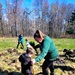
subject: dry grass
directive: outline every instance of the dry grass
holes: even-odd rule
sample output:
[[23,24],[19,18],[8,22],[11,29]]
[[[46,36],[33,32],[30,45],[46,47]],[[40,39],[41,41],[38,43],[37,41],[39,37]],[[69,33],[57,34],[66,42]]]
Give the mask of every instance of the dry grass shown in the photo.
[[[17,38],[16,37],[14,38],[7,38],[3,37],[1,38],[0,39],[0,75],[8,75],[8,73],[14,72],[15,73],[19,73],[17,74],[13,74],[16,75],[21,75],[20,70],[21,72],[21,66],[19,61],[18,60],[18,56],[19,58],[20,54],[24,53],[26,49],[26,46],[24,50],[23,50],[19,48],[20,49],[15,49],[19,52],[14,52],[10,53],[6,50],[11,49],[12,51],[15,47],[16,48],[17,42]],[[54,63],[55,65],[55,71],[56,75],[75,75],[75,56],[73,61],[69,60],[64,60],[66,58],[64,57],[60,57],[66,62],[64,63],[66,64],[59,64],[61,63],[58,64]],[[64,48],[68,48],[69,50],[69,48],[74,49],[75,47],[75,39],[53,39],[53,40],[55,43],[58,49],[59,50],[61,50],[61,51],[58,52],[60,53],[58,54],[63,54],[62,50],[64,49]],[[34,71],[35,75],[40,72],[42,71],[41,67],[40,67],[42,64],[44,60],[43,60],[35,64],[34,65]],[[27,38],[28,40],[33,41],[35,40],[31,37],[26,37],[25,36],[25,40]],[[35,55],[31,58],[35,58],[36,56]],[[15,60],[15,62],[11,62],[14,61]]]
[[[20,50],[22,51],[16,50],[19,52],[13,52],[11,53],[7,51],[0,53],[1,57],[0,55],[0,70],[3,72],[7,71],[9,73],[15,71],[13,72],[17,73],[15,72],[20,73],[21,69],[21,66],[19,61],[18,60],[18,56],[19,58],[20,54],[24,53],[26,51]],[[60,64],[55,63],[55,71],[56,75],[75,75],[75,71],[74,73],[75,69],[74,71],[75,67],[75,61],[65,60],[64,59],[65,63],[66,64],[62,64],[58,63]],[[34,71],[35,75],[39,73],[40,72],[42,72],[42,70],[40,66],[41,66],[44,60],[40,61],[39,63],[35,63],[34,66]],[[35,55],[34,54],[33,58],[37,57]],[[62,57],[63,60],[65,57]],[[13,50],[12,48],[11,50]],[[61,53],[60,52],[60,54],[61,54]],[[2,55],[1,56],[1,54],[2,54]],[[0,75],[1,75],[1,74],[0,73]]]

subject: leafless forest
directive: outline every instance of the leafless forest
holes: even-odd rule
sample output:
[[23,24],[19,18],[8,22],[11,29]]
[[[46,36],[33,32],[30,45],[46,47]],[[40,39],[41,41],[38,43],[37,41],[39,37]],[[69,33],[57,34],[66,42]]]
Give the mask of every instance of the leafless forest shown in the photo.
[[75,31],[75,22],[72,26],[70,23],[70,20],[73,12],[75,12],[74,9],[75,11],[75,5],[71,3],[66,3],[64,0],[61,4],[59,1],[59,0],[54,1],[56,2],[50,3],[48,2],[51,0],[34,0],[33,3],[33,8],[31,9],[27,8],[23,8],[22,6],[23,2],[23,0],[12,0],[12,3],[11,3],[7,0],[6,0],[5,5],[6,3],[6,7],[7,8],[3,9],[3,6],[0,2],[0,36],[5,36],[9,37],[10,36],[15,37],[13,36],[18,36],[18,34],[22,33],[24,37],[25,36],[32,36],[37,28],[38,29],[39,29],[46,34],[53,37],[60,37],[62,35],[66,35],[66,32],[69,27],[72,27]]

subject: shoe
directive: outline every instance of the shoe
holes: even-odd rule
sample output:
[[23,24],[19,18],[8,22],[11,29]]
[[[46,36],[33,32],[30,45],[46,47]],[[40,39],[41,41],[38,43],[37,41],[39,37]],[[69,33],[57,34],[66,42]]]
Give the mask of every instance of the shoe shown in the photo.
[[41,72],[36,75],[43,75],[43,73]]
[[54,73],[50,73],[50,75],[56,75]]

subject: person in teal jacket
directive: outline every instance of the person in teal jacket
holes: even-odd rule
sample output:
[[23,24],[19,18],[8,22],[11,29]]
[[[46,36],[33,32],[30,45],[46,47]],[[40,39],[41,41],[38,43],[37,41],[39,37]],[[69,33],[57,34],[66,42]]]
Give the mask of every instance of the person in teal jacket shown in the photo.
[[33,64],[36,62],[38,62],[42,60],[42,59],[46,59],[45,60],[42,66],[43,75],[49,75],[48,70],[49,67],[50,71],[50,75],[54,75],[54,67],[53,63],[56,59],[58,56],[58,52],[57,48],[56,48],[54,43],[50,37],[44,34],[39,30],[36,30],[35,34],[34,35],[34,39],[40,44],[36,46],[38,48],[39,46],[41,53],[34,59],[32,59]]
[[18,37],[18,40],[17,49],[20,44],[21,44],[22,48],[21,46],[22,50],[24,47],[23,42],[24,44],[24,38],[21,33]]

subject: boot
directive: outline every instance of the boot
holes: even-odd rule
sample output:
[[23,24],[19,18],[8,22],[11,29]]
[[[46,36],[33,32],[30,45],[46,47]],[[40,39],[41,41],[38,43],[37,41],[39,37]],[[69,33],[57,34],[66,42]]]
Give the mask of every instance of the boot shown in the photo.
[[50,73],[50,75],[56,75],[54,73]]

